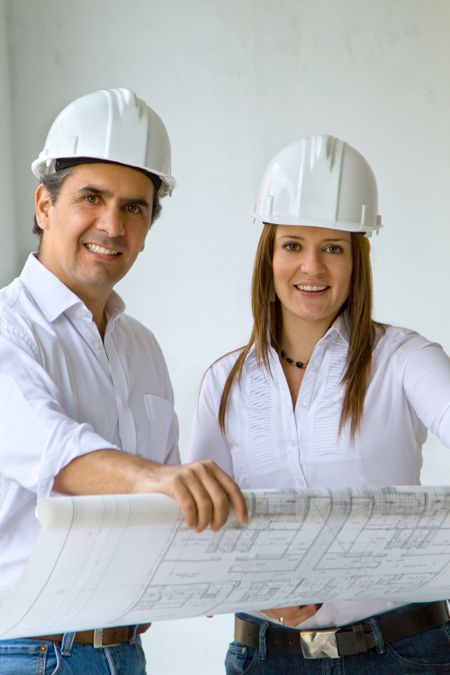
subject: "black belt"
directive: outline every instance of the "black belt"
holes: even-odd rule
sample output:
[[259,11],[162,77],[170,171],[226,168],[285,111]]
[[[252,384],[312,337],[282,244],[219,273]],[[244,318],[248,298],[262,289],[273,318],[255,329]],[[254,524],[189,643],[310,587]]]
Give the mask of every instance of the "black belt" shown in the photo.
[[[363,653],[375,647],[375,639],[370,624],[365,621],[329,630],[298,630],[270,624],[265,634],[267,650],[312,658],[335,658]],[[417,634],[423,631],[443,625],[449,620],[449,612],[446,600],[417,606],[385,616],[381,615],[377,620],[384,642],[388,643]],[[259,646],[260,623],[254,623],[235,617],[235,640],[245,645],[256,648]]]
[[[128,642],[137,635],[144,633],[152,625],[148,623],[136,625],[115,627],[100,629],[80,631],[75,632],[74,643],[89,644],[97,648],[114,646],[123,643]],[[53,634],[49,635],[33,636],[32,639],[44,641],[62,642],[63,638],[63,634]]]

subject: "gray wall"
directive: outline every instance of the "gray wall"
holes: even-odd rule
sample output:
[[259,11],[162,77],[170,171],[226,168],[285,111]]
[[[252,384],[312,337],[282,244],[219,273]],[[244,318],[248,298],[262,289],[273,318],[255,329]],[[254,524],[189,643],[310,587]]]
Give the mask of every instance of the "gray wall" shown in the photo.
[[15,274],[17,267],[16,234],[13,191],[13,165],[12,142],[12,95],[10,75],[10,65],[7,34],[8,30],[8,24],[5,0],[0,0],[0,202],[1,206],[0,223],[1,244],[0,249],[0,285],[6,284]]
[[[8,24],[0,11],[0,37],[7,29],[11,57],[8,71],[4,39],[0,39],[1,147],[6,149],[0,159],[4,245],[0,251],[3,272],[14,257],[14,232],[18,231],[18,259],[21,263],[34,244],[30,231],[34,182],[28,166],[41,149],[50,121],[65,104],[77,96],[102,87],[128,86],[153,105],[166,122],[173,144],[173,171],[179,183],[133,272],[119,285],[130,312],[154,330],[166,354],[173,381],[181,426],[181,449],[186,448],[197,389],[203,371],[214,358],[246,341],[250,328],[249,297],[250,276],[258,232],[251,219],[252,205],[263,166],[278,148],[299,136],[317,131],[330,132],[354,144],[368,159],[377,175],[385,229],[372,239],[377,319],[415,328],[450,351],[449,289],[450,211],[450,84],[450,3],[446,0],[203,0],[128,0],[126,4],[87,0],[9,0]],[[146,639],[152,673],[176,675],[222,673],[222,655],[231,633],[231,617],[156,624]],[[443,448],[432,438],[427,445],[424,481],[449,483],[450,464]],[[10,166],[9,141],[14,149],[15,203],[11,204]],[[13,124],[7,119],[11,105]]]

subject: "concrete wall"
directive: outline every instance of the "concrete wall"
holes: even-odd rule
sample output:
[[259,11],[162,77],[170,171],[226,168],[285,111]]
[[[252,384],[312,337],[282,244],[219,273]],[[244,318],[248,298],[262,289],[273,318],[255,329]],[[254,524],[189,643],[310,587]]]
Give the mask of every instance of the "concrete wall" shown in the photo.
[[[215,357],[245,342],[250,329],[249,286],[258,229],[252,225],[251,211],[261,172],[274,152],[298,136],[318,131],[332,133],[352,143],[368,158],[378,179],[384,230],[372,241],[377,319],[415,328],[450,351],[449,291],[450,209],[450,89],[448,79],[450,60],[450,3],[446,0],[264,0],[166,0],[128,0],[126,5],[105,0],[39,0],[10,0],[8,28],[10,43],[16,199],[14,209],[21,262],[34,243],[30,230],[34,181],[28,165],[41,149],[50,121],[69,100],[98,88],[128,86],[153,105],[166,122],[173,144],[173,171],[179,183],[133,272],[119,285],[130,312],[154,330],[166,355],[173,380],[181,426],[181,450],[186,448],[196,393],[202,372]],[[157,624],[146,639],[151,673],[177,675],[223,673],[222,656],[232,631],[230,616]],[[443,448],[432,438],[427,446],[424,480],[449,483],[450,464]],[[2,95],[7,89],[7,69],[2,65],[0,84]],[[0,160],[0,172],[9,166],[6,153]],[[0,123],[1,136],[8,138],[3,117]],[[6,29],[0,13],[0,31]]]

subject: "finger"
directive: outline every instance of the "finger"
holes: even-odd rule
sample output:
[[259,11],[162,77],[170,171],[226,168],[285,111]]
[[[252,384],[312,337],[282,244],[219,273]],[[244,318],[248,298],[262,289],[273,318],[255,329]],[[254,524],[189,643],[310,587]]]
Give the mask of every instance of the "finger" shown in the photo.
[[200,532],[214,522],[214,506],[210,493],[205,484],[199,477],[196,471],[191,468],[184,476],[184,485],[189,491],[191,496],[194,501],[196,509],[196,524],[193,528]]
[[278,620],[281,615],[281,611],[277,611],[272,609],[265,609],[260,611],[268,617],[275,620]]
[[198,514],[196,502],[191,492],[185,484],[180,475],[174,477],[172,488],[168,493],[169,495],[173,497],[181,510],[183,517],[188,527],[192,529],[196,529],[198,524]]
[[280,616],[287,617],[296,615],[300,611],[297,606],[295,607],[286,607],[274,608],[266,609],[262,610],[266,615],[272,618],[276,618],[278,620]]
[[278,622],[282,619],[282,623],[286,626],[294,627],[310,618],[316,614],[318,610],[315,604],[309,604],[311,605],[276,608],[263,610],[263,613],[271,619]]
[[298,614],[295,618],[295,625],[303,622],[310,618],[316,614],[318,610],[317,606],[314,604],[311,604],[304,606],[300,609]]
[[213,467],[215,477],[221,486],[225,491],[235,513],[239,521],[242,525],[246,525],[248,522],[248,518],[247,505],[244,497],[238,485],[219,467],[214,464]]
[[201,479],[204,487],[208,492],[211,502],[212,507],[211,528],[214,531],[219,530],[226,522],[229,516],[230,504],[229,496],[221,484],[217,479],[214,473],[210,472],[208,467],[204,465],[198,468],[201,475]]
[[201,462],[188,465],[174,467],[173,471],[169,471],[169,487],[164,491],[176,500],[189,527],[198,531],[203,531],[210,523],[213,530],[217,530],[226,522],[229,511],[229,497],[219,482],[215,479],[213,470],[212,475],[209,469],[210,465],[219,470],[213,462]]

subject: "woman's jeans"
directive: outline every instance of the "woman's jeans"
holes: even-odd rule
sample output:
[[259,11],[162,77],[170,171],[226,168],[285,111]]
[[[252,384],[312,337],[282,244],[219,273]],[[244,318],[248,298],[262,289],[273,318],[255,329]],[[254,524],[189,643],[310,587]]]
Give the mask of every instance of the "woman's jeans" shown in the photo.
[[0,641],[0,675],[51,675],[55,674],[66,675],[146,675],[145,658],[139,635],[130,641],[116,646],[103,648],[95,648],[91,645],[73,643],[74,633],[66,633],[61,644],[44,640],[24,639],[4,640]]
[[440,673],[450,673],[450,632],[449,623],[403,639],[384,644],[376,616],[363,620],[371,625],[375,639],[376,647],[364,653],[339,658],[305,659],[301,656],[272,651],[269,655],[266,650],[265,633],[270,623],[244,614],[237,614],[240,618],[260,624],[259,641],[259,648],[252,648],[235,641],[230,644],[225,663],[227,675],[305,675],[436,675]]

